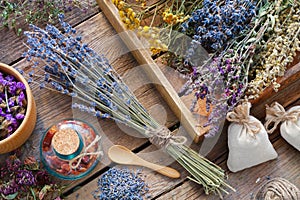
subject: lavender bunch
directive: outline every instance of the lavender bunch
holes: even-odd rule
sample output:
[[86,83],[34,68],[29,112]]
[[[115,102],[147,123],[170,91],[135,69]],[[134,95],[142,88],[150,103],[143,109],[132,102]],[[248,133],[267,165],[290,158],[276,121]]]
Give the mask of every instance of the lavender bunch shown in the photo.
[[[186,169],[192,177],[191,179],[197,183],[203,185],[206,193],[215,193],[220,194],[228,188],[234,190],[225,181],[225,172],[219,167],[203,157],[184,144],[186,138],[172,135],[170,131],[156,122],[153,118],[139,102],[134,95],[125,84],[103,55],[99,55],[86,45],[81,42],[81,37],[76,35],[76,30],[63,21],[63,15],[60,15],[59,21],[64,31],[63,33],[50,24],[44,29],[31,25],[33,31],[24,33],[27,37],[27,44],[29,49],[24,55],[26,59],[34,63],[30,72],[23,75],[28,78],[28,82],[38,84],[41,88],[45,88],[59,92],[81,100],[82,104],[73,104],[73,107],[89,113],[100,118],[112,119],[133,128],[149,139],[154,144],[163,149]],[[44,67],[39,66],[35,59],[42,60]]]
[[25,85],[21,82],[17,81],[14,76],[5,74],[0,72],[0,140],[4,139],[10,136],[19,126],[23,120],[26,111],[27,103],[25,95]]
[[194,63],[192,58],[195,52],[195,49],[200,45],[205,48],[209,52],[215,52],[224,49],[228,44],[228,42],[244,32],[251,27],[249,22],[256,14],[256,6],[255,1],[247,0],[239,0],[235,1],[229,0],[222,1],[212,0],[204,0],[202,4],[203,7],[194,11],[189,19],[181,25],[181,31],[192,37],[192,41],[189,47],[185,56],[185,61],[186,65],[189,61],[192,65],[196,63]]

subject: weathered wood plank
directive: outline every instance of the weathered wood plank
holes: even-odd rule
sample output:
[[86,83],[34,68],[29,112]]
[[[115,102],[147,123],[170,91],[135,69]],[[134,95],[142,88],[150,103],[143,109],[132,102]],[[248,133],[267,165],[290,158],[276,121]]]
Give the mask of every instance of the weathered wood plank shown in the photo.
[[156,87],[175,114],[180,120],[182,124],[194,140],[195,142],[199,142],[200,138],[204,135],[200,135],[196,127],[196,123],[194,118],[189,110],[186,106],[181,100],[172,86],[161,71],[157,65],[153,60],[150,54],[148,49],[143,48],[143,45],[137,37],[134,32],[126,30],[123,24],[119,18],[118,11],[110,0],[97,0],[98,4],[112,25],[120,35],[120,36],[138,62],[142,65],[150,80],[156,83]]
[[[178,179],[171,179],[149,169],[143,168],[142,173],[142,178],[143,176],[145,181],[149,186],[149,190],[148,194],[152,196],[150,197],[155,197],[162,194],[166,191],[172,190],[176,185],[181,183],[187,177],[187,172],[177,163],[173,163],[171,158],[165,154],[160,151],[157,151],[157,149],[153,144],[144,150],[138,153],[138,155],[145,159],[154,163],[162,164],[165,163],[170,164],[171,162],[172,164],[169,166],[177,170],[181,173],[181,177]],[[93,199],[93,193],[97,188],[97,182],[98,178],[93,180],[67,197],[67,199],[76,199],[74,198],[83,199]],[[127,167],[131,169],[137,169],[141,167],[129,166],[121,166],[119,165],[115,167]]]
[[[23,44],[25,37],[22,33],[21,36],[17,36],[14,31],[15,30],[10,30],[7,28],[1,28],[0,31],[0,47],[1,45],[0,52],[0,61],[3,63],[10,64],[14,62],[20,58],[22,53],[26,50],[26,48]],[[77,24],[89,18],[99,12],[99,9],[95,6],[87,11],[87,12],[80,11],[79,9],[75,9],[71,12],[67,12],[66,15],[66,21],[73,25]],[[29,28],[25,25],[20,26],[23,30],[27,30]]]
[[[229,195],[225,195],[224,198],[226,200],[241,199],[251,199],[253,195],[263,183],[264,183],[270,178],[281,177],[287,179],[298,187],[300,187],[300,178],[299,174],[300,158],[300,152],[295,149],[286,142],[281,138],[273,144],[279,156],[276,160],[270,161],[248,169],[235,173],[229,172],[228,176],[229,178],[229,183],[238,191],[235,193],[231,192]],[[177,187],[173,190],[159,197],[158,199],[208,199],[213,200],[220,199],[216,196],[206,196],[200,187],[190,181],[185,181],[181,186]],[[221,167],[226,168],[226,160],[222,162]]]

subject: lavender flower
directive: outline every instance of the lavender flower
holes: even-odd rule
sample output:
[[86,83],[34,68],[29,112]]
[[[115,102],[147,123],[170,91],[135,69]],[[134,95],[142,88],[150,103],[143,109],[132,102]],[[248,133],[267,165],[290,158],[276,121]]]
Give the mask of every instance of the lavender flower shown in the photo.
[[181,27],[181,31],[186,33],[193,38],[189,48],[187,51],[185,60],[186,64],[189,62],[193,65],[195,64],[193,58],[196,49],[201,44],[208,52],[216,52],[217,50],[221,50],[225,48],[230,40],[233,39],[243,32],[251,27],[251,24],[249,23],[256,13],[256,8],[255,1],[249,0],[234,1],[228,0],[220,2],[216,0],[210,1],[203,1],[203,7],[194,11],[191,16],[187,21],[183,23]]
[[111,168],[101,176],[98,180],[98,188],[93,194],[95,199],[105,200],[124,199],[142,200],[144,195],[146,194],[149,189],[141,177],[140,171],[135,172],[125,168],[123,169]]

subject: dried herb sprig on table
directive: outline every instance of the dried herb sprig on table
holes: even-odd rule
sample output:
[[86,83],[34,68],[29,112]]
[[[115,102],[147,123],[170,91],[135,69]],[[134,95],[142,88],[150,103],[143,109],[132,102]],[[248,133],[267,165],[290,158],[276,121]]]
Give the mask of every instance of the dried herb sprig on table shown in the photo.
[[88,9],[95,5],[95,1],[91,0],[85,0],[81,1],[77,0],[57,0],[53,1],[37,0],[27,0],[23,1],[17,0],[0,0],[0,23],[1,23],[0,27],[8,27],[14,29],[18,35],[22,32],[21,25],[23,23],[27,24],[34,23],[38,23],[47,22],[51,23],[57,18],[58,14],[64,12],[68,12],[77,7],[78,8],[85,12]]
[[[50,193],[52,200],[55,195],[60,195],[61,190],[62,188],[57,185],[53,183],[49,174],[45,170],[41,169],[41,167],[36,159],[32,157],[28,157],[21,161],[16,155],[12,155],[7,158],[5,164],[0,166],[0,199],[4,198],[5,199],[38,199],[42,200]],[[56,197],[56,200],[60,200],[60,197]]]
[[[225,182],[225,172],[219,167],[203,157],[184,144],[186,138],[172,135],[170,131],[165,127],[157,123],[152,117],[138,101],[134,95],[125,84],[103,55],[99,55],[86,45],[81,43],[81,37],[74,35],[77,31],[63,20],[63,15],[60,15],[60,23],[64,30],[64,33],[60,32],[55,26],[49,25],[44,29],[31,25],[33,31],[25,33],[29,50],[24,55],[26,59],[35,63],[32,67],[32,71],[27,74],[29,83],[37,83],[41,88],[45,88],[59,92],[81,100],[85,104],[74,104],[72,108],[77,108],[90,113],[98,117],[112,119],[133,128],[149,139],[154,144],[163,149],[186,169],[192,175],[191,179],[199,184],[203,185],[206,193],[216,193],[221,195],[222,192],[227,193],[226,189],[235,190]],[[35,59],[42,60],[45,66],[36,65]]]

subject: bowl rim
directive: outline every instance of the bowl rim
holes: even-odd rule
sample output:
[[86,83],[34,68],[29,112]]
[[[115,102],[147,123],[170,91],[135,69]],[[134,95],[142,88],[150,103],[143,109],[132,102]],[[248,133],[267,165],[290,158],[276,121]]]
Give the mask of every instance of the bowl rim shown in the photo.
[[25,86],[25,88],[27,104],[25,116],[23,120],[17,129],[8,137],[4,139],[0,140],[0,145],[16,138],[21,129],[22,130],[27,128],[25,127],[31,116],[30,114],[33,110],[34,112],[33,104],[35,104],[32,94],[31,89],[28,83],[21,73],[11,66],[8,65],[0,62],[0,72],[13,75],[17,80],[22,82]]

